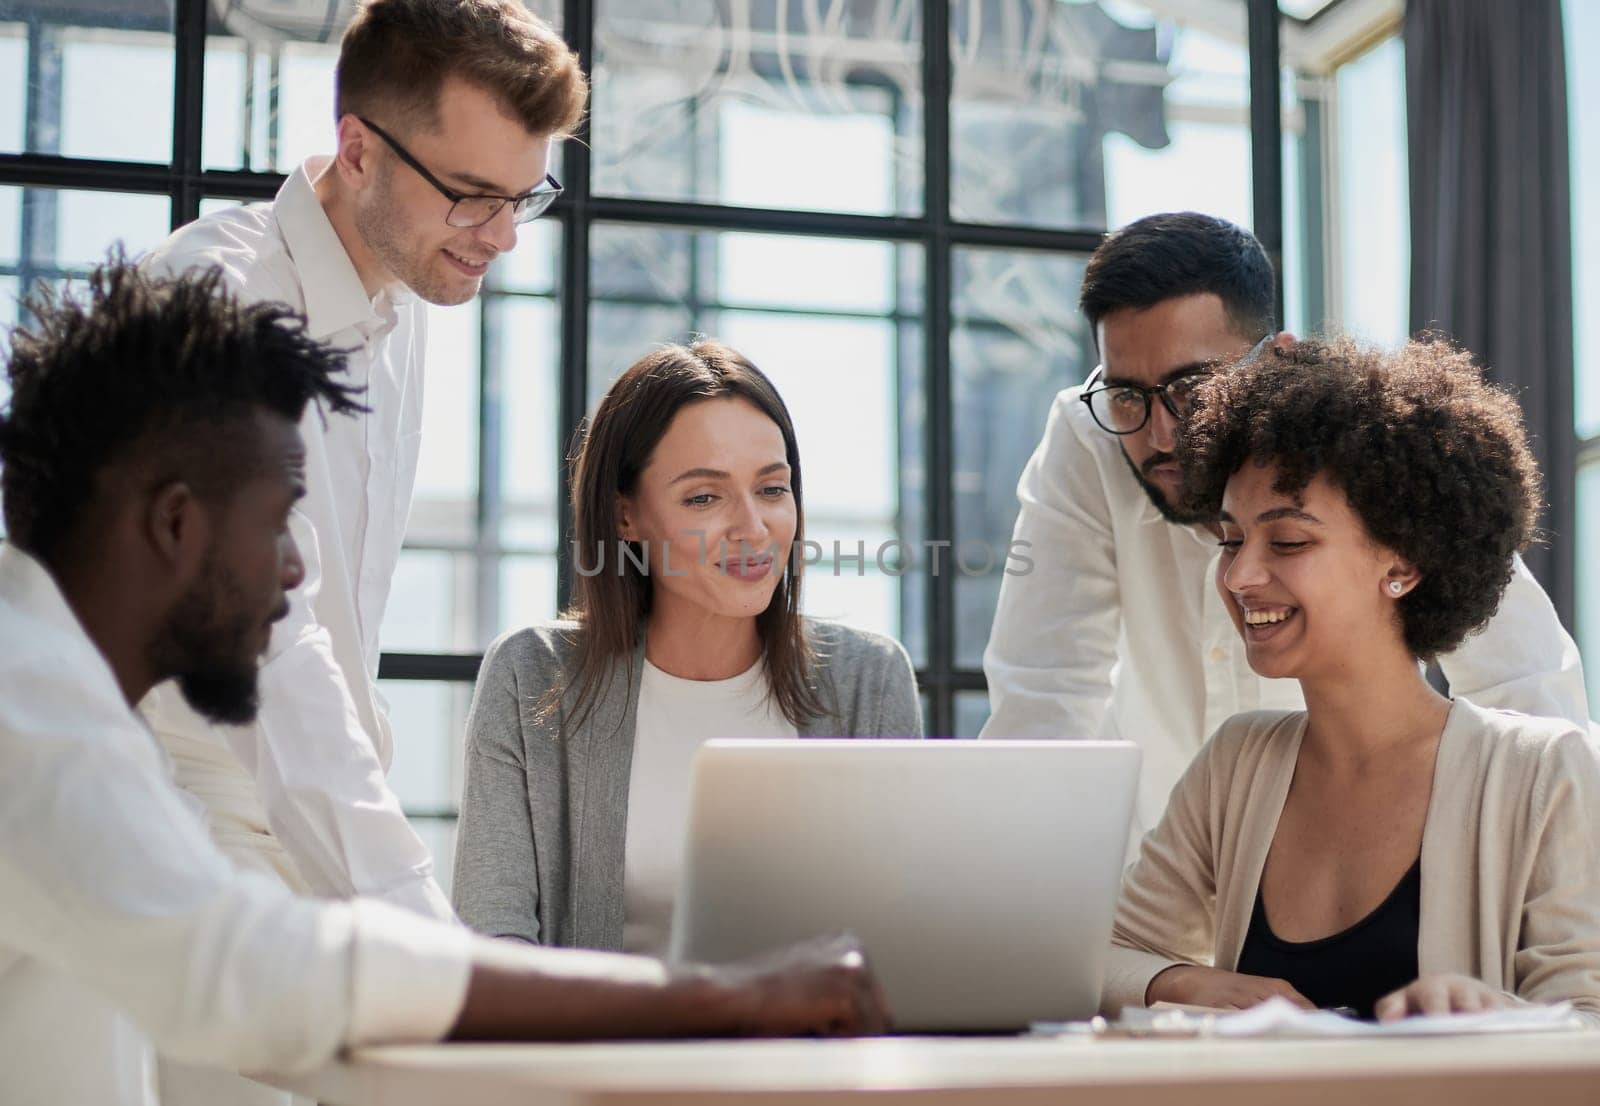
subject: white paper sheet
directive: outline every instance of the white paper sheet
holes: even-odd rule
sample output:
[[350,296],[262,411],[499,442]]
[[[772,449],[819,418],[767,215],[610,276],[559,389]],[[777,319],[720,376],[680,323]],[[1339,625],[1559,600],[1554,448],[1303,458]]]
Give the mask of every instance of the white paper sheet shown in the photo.
[[1227,1012],[1161,1004],[1151,1009],[1128,1009],[1113,1023],[1097,1017],[1091,1022],[1035,1025],[1032,1032],[1044,1035],[1166,1037],[1209,1037],[1243,1039],[1298,1039],[1443,1036],[1451,1035],[1561,1031],[1587,1028],[1569,1004],[1525,1005],[1489,1012],[1414,1016],[1385,1023],[1362,1021],[1326,1010],[1306,1011],[1277,996],[1245,1011]]
[[1331,1012],[1302,1010],[1282,997],[1275,997],[1247,1010],[1215,1017],[1212,1035],[1223,1037],[1408,1037],[1582,1029],[1584,1023],[1573,1014],[1571,1004],[1525,1005],[1486,1012],[1412,1016],[1388,1022],[1361,1021]]

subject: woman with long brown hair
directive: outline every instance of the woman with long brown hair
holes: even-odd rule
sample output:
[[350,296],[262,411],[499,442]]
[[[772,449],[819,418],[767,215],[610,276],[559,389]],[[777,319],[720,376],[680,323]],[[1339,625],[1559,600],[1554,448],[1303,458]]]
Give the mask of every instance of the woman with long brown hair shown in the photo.
[[485,659],[468,722],[465,784],[455,868],[454,900],[463,921],[482,932],[540,943],[660,954],[665,950],[682,849],[690,760],[700,744],[711,737],[920,737],[921,722],[913,671],[904,650],[890,638],[801,616],[797,559],[804,528],[800,457],[790,414],[769,380],[743,356],[714,340],[656,350],[626,370],[600,402],[574,461],[574,602],[565,620],[517,630],[494,643]]

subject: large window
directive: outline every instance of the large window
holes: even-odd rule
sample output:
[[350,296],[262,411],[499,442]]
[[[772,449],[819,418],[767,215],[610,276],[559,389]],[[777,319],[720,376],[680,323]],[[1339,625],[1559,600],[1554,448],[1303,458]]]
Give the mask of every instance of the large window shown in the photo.
[[[1052,395],[1084,378],[1096,354],[1074,305],[1084,262],[1105,231],[1156,209],[1200,208],[1253,226],[1285,264],[1288,318],[1310,329],[1338,316],[1336,206],[1326,194],[1340,150],[1327,120],[1341,91],[1332,69],[1284,69],[1280,111],[1251,112],[1251,88],[1281,74],[1274,48],[1275,8],[1258,0],[948,0],[811,1],[541,0],[532,4],[592,60],[593,102],[587,141],[567,143],[557,168],[569,193],[497,267],[478,301],[432,315],[423,451],[410,529],[384,624],[381,685],[396,725],[395,787],[447,866],[460,771],[460,738],[478,656],[499,632],[556,614],[566,597],[568,502],[562,461],[573,430],[616,374],[658,342],[707,332],[735,344],[772,375],[795,415],[807,477],[809,535],[819,549],[806,575],[805,609],[901,637],[917,665],[930,734],[972,736],[988,715],[981,664],[1016,507],[1014,483],[1040,435]],[[11,322],[19,289],[79,274],[118,238],[134,253],[214,205],[271,198],[287,170],[332,143],[332,63],[353,0],[291,5],[272,0],[97,0],[90,4],[0,2],[0,326]],[[1322,17],[1304,7],[1283,22],[1285,41]],[[1280,165],[1252,155],[1283,145]]]

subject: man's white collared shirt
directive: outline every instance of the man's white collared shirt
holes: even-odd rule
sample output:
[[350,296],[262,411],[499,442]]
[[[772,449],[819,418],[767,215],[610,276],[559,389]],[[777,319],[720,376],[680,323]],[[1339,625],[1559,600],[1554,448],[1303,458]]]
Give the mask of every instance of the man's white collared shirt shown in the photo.
[[[1208,736],[1233,714],[1260,709],[1304,709],[1298,681],[1263,679],[1250,670],[1244,647],[1213,583],[1218,541],[1207,530],[1165,522],[1134,478],[1116,438],[1095,425],[1076,387],[1060,392],[1052,406],[1043,438],[1020,478],[1014,540],[1027,542],[1032,571],[1004,578],[984,665],[992,713],[980,736],[999,738],[1125,739],[1142,746],[1143,764],[1130,848],[1158,821],[1173,786]],[[1438,662],[1453,692],[1481,706],[1568,719],[1587,729],[1588,708],[1579,654],[1542,589],[1519,559],[1499,610],[1485,629]]]
[[49,572],[27,553],[0,543],[0,640],[20,647],[0,649],[0,1104],[150,1106],[158,1101],[153,1050],[190,1062],[254,1071],[296,1072],[326,1063],[340,1048],[380,1041],[432,1041],[444,1036],[459,1015],[469,979],[472,937],[465,930],[372,901],[333,904],[298,898],[273,879],[237,870],[208,837],[205,826],[171,781],[165,753],[124,698],[110,666],[83,630]]
[[213,837],[239,864],[274,871],[290,886],[327,896],[369,895],[442,919],[454,916],[434,878],[431,855],[404,817],[384,778],[392,756],[391,729],[376,684],[380,628],[409,513],[420,448],[426,305],[398,285],[369,298],[312,185],[329,160],[315,157],[291,174],[273,202],[218,211],[178,230],[143,263],[152,270],[172,272],[220,265],[229,287],[247,301],[279,301],[306,315],[311,336],[348,351],[348,382],[366,389],[361,399],[372,413],[352,418],[309,409],[301,428],[307,445],[307,495],[292,521],[308,575],[275,633],[262,674],[259,722],[247,727],[213,727],[190,710],[170,683],[154,690],[140,706],[171,756],[179,786],[204,803]]

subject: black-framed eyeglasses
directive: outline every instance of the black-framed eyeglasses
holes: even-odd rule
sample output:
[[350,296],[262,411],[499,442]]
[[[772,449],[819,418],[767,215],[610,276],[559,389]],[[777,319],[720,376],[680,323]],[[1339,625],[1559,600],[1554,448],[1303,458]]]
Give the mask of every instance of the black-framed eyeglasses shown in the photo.
[[446,216],[447,225],[460,228],[480,227],[496,217],[506,204],[512,204],[512,219],[515,224],[527,223],[546,211],[562,193],[562,187],[553,175],[548,173],[540,184],[530,191],[514,196],[459,192],[445,185],[395,139],[365,117],[356,116],[364,125],[378,135],[394,152],[397,156],[453,204]]
[[1078,397],[1088,406],[1093,419],[1103,430],[1116,435],[1125,435],[1137,432],[1145,427],[1151,415],[1153,399],[1158,398],[1170,414],[1179,420],[1188,413],[1195,388],[1210,374],[1208,370],[1199,370],[1152,387],[1135,384],[1104,384],[1104,368],[1097,368]]
[[[1078,398],[1087,405],[1094,420],[1102,429],[1115,435],[1126,435],[1138,432],[1146,426],[1151,415],[1153,401],[1158,398],[1165,409],[1176,419],[1183,419],[1191,408],[1195,389],[1223,365],[1214,365],[1200,368],[1155,386],[1126,383],[1106,384],[1103,365],[1094,370]],[[1235,364],[1243,364],[1256,358],[1272,338],[1270,334],[1263,338]]]

